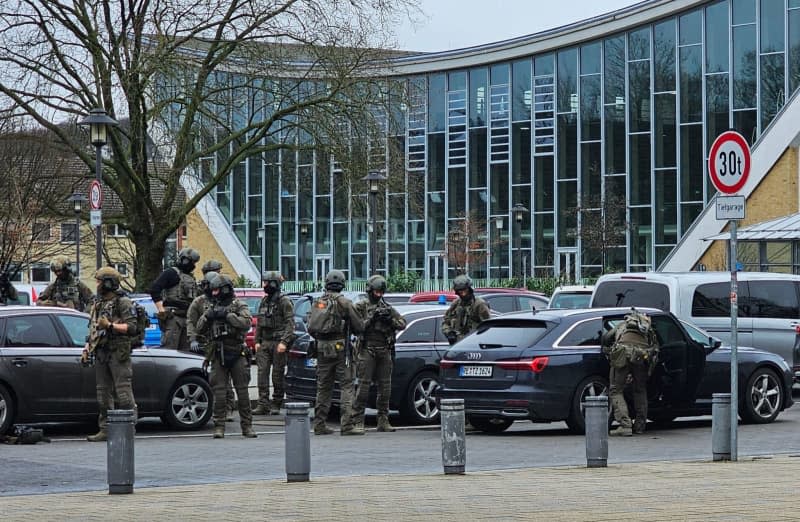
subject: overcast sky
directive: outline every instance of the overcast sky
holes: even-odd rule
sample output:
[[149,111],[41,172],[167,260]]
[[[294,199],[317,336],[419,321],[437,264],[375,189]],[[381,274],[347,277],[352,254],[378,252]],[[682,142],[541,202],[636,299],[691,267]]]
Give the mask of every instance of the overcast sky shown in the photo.
[[426,16],[416,28],[408,22],[396,30],[400,49],[424,52],[444,51],[499,41],[543,31],[588,18],[634,4],[641,0],[418,0]]

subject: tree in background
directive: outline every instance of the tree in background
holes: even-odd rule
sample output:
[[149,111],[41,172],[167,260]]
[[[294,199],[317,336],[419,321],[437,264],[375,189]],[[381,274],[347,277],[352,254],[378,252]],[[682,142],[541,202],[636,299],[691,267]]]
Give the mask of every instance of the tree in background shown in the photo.
[[[250,158],[267,161],[269,153],[279,149],[303,147],[332,137],[333,122],[364,122],[377,106],[390,99],[376,79],[386,72],[392,32],[400,16],[416,16],[416,0],[176,0],[113,2],[90,0],[6,0],[0,8],[0,98],[1,116],[46,128],[93,173],[94,153],[85,134],[73,132],[64,122],[78,123],[94,107],[103,107],[115,120],[129,120],[129,125],[112,128],[103,164],[105,186],[119,197],[130,238],[136,246],[137,288],[144,288],[160,273],[166,241],[203,197],[219,186],[224,194],[234,171]],[[195,166],[195,175],[183,180],[192,188],[183,203],[178,200],[181,178]],[[159,187],[159,197],[154,197],[153,186]],[[345,172],[358,178],[364,172]]]

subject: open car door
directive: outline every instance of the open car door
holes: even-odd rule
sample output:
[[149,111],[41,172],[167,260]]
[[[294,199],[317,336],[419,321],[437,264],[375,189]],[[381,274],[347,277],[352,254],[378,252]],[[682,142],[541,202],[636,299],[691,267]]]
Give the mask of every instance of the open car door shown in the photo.
[[659,352],[657,364],[650,381],[648,389],[650,399],[668,402],[672,405],[690,404],[694,402],[699,384],[703,375],[706,355],[702,347],[691,341],[677,320],[669,314],[654,314],[651,318],[653,328],[659,343]]

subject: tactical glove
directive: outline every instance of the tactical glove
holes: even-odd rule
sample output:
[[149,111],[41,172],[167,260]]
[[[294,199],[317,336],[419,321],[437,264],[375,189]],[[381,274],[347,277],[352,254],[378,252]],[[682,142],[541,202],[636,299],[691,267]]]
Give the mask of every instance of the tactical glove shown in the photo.
[[449,332],[446,336],[449,343],[451,345],[455,344],[457,340],[457,334],[454,332]]
[[391,310],[388,308],[379,308],[375,313],[377,319],[385,322],[390,321],[392,317]]
[[110,329],[112,323],[111,322],[107,317],[103,315],[98,319],[97,324],[97,328],[101,330],[106,330]]
[[203,351],[201,347],[199,342],[197,340],[193,340],[190,344],[190,351],[194,353],[200,354],[204,352]]

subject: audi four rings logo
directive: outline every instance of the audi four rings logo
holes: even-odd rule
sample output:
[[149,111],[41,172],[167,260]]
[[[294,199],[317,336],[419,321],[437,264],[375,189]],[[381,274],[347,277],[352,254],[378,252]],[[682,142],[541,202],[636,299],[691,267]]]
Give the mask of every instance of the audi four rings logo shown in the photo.
[[471,352],[466,354],[468,360],[478,360],[482,358],[482,354],[477,352]]

